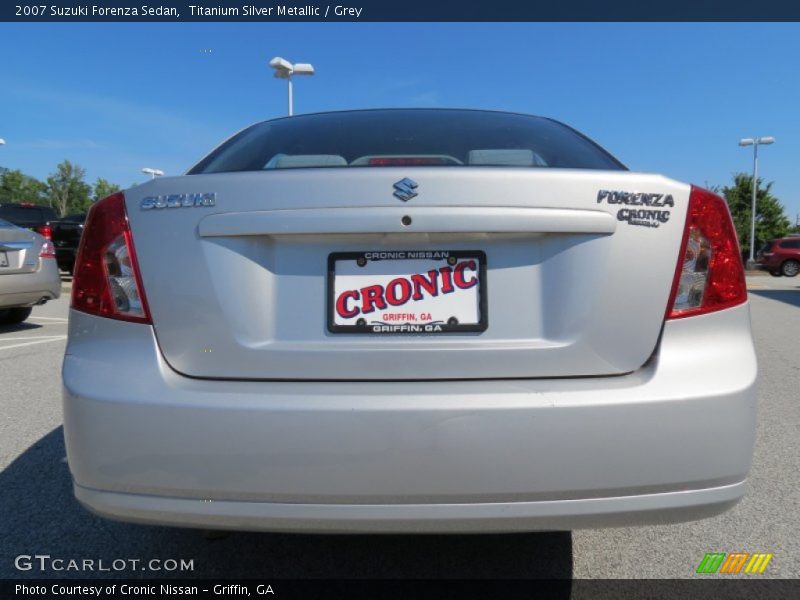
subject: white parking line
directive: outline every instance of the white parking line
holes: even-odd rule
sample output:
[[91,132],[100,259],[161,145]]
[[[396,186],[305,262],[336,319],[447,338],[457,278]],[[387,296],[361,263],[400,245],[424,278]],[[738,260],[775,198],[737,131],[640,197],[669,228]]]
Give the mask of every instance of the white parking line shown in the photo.
[[30,319],[28,320],[43,320],[59,322],[65,323],[69,320],[65,318],[58,318],[39,316],[32,316],[28,318]]
[[40,336],[35,336],[13,337],[0,337],[0,342],[11,341],[29,340],[42,339],[47,339],[64,338],[64,335],[42,335]]
[[65,336],[59,336],[52,338],[44,339],[40,339],[33,341],[25,343],[15,344],[8,346],[0,346],[0,351],[5,350],[23,347],[32,345],[44,343],[64,340],[68,336],[64,335]]

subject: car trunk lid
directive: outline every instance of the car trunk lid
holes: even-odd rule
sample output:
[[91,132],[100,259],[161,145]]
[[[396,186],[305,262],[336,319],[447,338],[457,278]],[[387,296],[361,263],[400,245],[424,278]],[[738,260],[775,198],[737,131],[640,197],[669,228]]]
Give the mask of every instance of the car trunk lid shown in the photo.
[[41,246],[35,234],[25,229],[13,226],[4,226],[0,225],[0,275],[33,272],[38,268],[38,257]]
[[[157,180],[126,191],[127,208],[158,343],[167,362],[180,373],[202,378],[315,380],[448,379],[617,375],[638,369],[652,355],[660,333],[682,237],[689,187],[660,176],[619,171],[493,168],[374,168],[356,169],[310,169],[201,175]],[[484,257],[485,277],[480,283],[485,328],[433,334],[336,331],[331,322],[333,275],[331,263],[342,257],[401,251]],[[405,202],[393,195],[395,183],[406,178],[417,184],[416,196]],[[423,261],[395,272],[406,277],[418,266],[426,272],[433,263]],[[342,262],[337,269],[355,268]]]

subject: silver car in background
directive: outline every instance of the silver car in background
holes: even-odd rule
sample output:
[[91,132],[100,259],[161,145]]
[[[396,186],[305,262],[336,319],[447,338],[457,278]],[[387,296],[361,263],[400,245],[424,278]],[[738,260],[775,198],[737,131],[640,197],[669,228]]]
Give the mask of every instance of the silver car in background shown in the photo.
[[99,515],[121,520],[207,528],[334,532],[446,532],[542,530],[668,522],[708,517],[732,507],[743,496],[754,443],[757,375],[744,274],[731,218],[723,199],[707,191],[654,174],[632,172],[596,144],[565,125],[545,118],[487,111],[400,109],[303,115],[259,123],[230,138],[182,177],[163,177],[104,199],[91,208],[77,261],[63,374],[65,442],[77,499]]
[[60,296],[61,284],[53,243],[35,232],[22,228],[0,219],[0,326],[19,323],[25,321],[31,313],[33,306],[55,299]]

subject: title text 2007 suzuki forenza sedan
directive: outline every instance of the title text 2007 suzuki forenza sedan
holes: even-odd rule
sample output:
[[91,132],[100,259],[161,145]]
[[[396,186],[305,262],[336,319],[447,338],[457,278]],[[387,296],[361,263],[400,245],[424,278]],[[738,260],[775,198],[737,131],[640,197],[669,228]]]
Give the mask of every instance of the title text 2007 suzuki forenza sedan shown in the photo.
[[66,445],[77,499],[100,515],[129,521],[227,529],[385,532],[542,530],[679,521],[714,515],[734,505],[744,493],[754,437],[756,368],[744,276],[734,230],[724,201],[707,191],[657,175],[631,172],[599,146],[565,125],[545,118],[485,111],[419,109],[338,112],[289,117],[253,125],[226,141],[183,176],[161,178],[99,201],[90,211],[77,262],[63,375]]

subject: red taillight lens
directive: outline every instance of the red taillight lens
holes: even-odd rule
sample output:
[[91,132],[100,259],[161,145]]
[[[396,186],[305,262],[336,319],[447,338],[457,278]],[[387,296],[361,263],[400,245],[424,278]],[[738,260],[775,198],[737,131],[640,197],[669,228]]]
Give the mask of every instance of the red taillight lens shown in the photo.
[[35,228],[36,232],[43,236],[48,240],[52,240],[52,229],[49,225],[45,225]]
[[90,210],[81,240],[75,266],[72,296],[72,308],[88,313],[105,317],[142,323],[152,323],[143,289],[132,237],[128,222],[122,193],[117,193],[97,202]]
[[55,251],[55,247],[52,241],[46,240],[42,245],[39,256],[41,258],[55,258],[56,256]]
[[712,312],[744,303],[747,299],[746,283],[736,234],[727,205],[723,199],[709,191],[692,186],[683,240],[667,312],[667,319],[679,318]]

